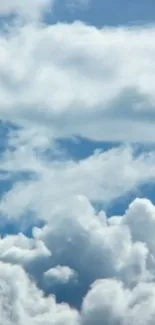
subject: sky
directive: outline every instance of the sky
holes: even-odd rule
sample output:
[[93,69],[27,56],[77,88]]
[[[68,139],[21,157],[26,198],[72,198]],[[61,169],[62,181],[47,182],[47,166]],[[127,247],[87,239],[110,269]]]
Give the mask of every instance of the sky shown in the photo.
[[0,2],[0,325],[154,325],[155,313],[155,195],[155,91],[154,87],[155,63],[155,2],[150,0],[29,0],[6,0]]

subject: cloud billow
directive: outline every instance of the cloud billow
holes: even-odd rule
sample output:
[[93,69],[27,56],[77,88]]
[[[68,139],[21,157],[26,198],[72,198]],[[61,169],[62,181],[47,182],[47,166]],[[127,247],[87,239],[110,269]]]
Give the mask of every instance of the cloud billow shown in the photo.
[[[62,318],[66,317],[70,324],[103,324],[103,320],[107,324],[136,324],[137,320],[141,324],[153,324],[154,314],[154,297],[155,293],[154,282],[154,258],[155,254],[153,230],[155,226],[155,208],[148,199],[135,199],[129,207],[124,216],[107,219],[101,214],[97,214],[84,216],[80,215],[75,219],[73,215],[69,217],[57,219],[41,229],[34,229],[33,239],[28,238],[22,235],[7,236],[0,241],[0,251],[1,297],[5,293],[6,308],[2,318],[12,325],[15,318],[18,324],[25,319],[40,325],[41,321],[45,322],[47,316],[53,315],[53,309],[54,298],[42,295],[41,291],[28,279],[28,275],[45,290],[45,280],[51,291],[59,294],[58,301],[60,297],[60,287],[64,287],[72,296],[72,307],[56,303],[55,307],[62,311]],[[39,299],[37,309],[33,310],[29,301]],[[81,302],[81,312],[73,308],[73,302],[78,307],[77,297]],[[85,204],[90,204],[83,198],[76,200],[77,208],[83,199],[83,209]],[[9,308],[9,300],[14,291],[17,290],[14,298],[15,304],[11,303]],[[61,311],[57,321],[53,317],[53,322],[60,324]],[[150,233],[144,232],[145,226],[150,227]],[[71,296],[63,295],[71,304]],[[80,283],[85,286],[85,290],[81,291]],[[16,307],[20,303],[21,315]],[[133,235],[139,228],[139,235]],[[54,287],[54,281],[58,286],[59,290]],[[76,282],[73,274],[77,274]],[[138,220],[136,225],[134,217]],[[4,306],[2,299],[1,308]],[[18,271],[19,277],[15,277]],[[21,286],[20,281],[24,282]],[[37,281],[40,276],[40,282]],[[6,285],[8,289],[4,289]]]

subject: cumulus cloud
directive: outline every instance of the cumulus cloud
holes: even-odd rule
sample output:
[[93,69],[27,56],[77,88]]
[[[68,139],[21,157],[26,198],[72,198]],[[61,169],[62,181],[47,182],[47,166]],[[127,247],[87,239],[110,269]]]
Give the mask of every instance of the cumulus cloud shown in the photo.
[[[99,278],[110,278],[116,277],[124,282],[130,289],[141,281],[151,281],[154,277],[154,265],[155,249],[153,245],[154,241],[154,235],[146,232],[146,238],[134,237],[132,229],[126,221],[130,212],[131,223],[133,216],[140,219],[140,207],[135,216],[132,210],[132,206],[136,209],[137,201],[135,199],[123,217],[118,217],[117,221],[110,222],[111,218],[107,219],[104,213],[97,213],[87,209],[87,215],[85,206],[89,204],[85,200],[75,219],[74,214],[68,213],[66,217],[59,218],[54,219],[42,229],[34,229],[34,238],[38,239],[44,242],[47,248],[52,251],[52,257],[56,265],[62,264],[67,266],[69,260],[69,267],[77,272],[79,279],[85,279],[88,286],[94,281]],[[148,209],[148,214],[144,221],[139,222],[139,232],[144,232],[147,224],[147,218],[151,217]],[[138,199],[144,210],[150,205],[154,208],[150,201],[143,199]],[[81,202],[77,200],[76,204],[81,206]],[[153,215],[152,226],[155,222],[155,218]]]
[[69,282],[70,280],[74,280],[76,277],[76,273],[72,269],[67,266],[62,266],[58,265],[55,267],[50,269],[44,273],[44,278],[46,283],[51,282],[65,284]]
[[154,26],[147,26],[127,28],[123,27],[98,29],[92,26],[87,26],[80,22],[70,24],[59,23],[51,26],[30,24],[19,28],[12,29],[8,36],[1,34],[0,43],[0,84],[1,88],[0,105],[0,117],[26,125],[38,125],[46,127],[54,137],[67,136],[78,134],[89,138],[102,140],[154,141],[154,47],[153,42],[155,31]]
[[43,294],[28,277],[20,266],[14,266],[10,264],[6,264],[0,263],[0,298],[1,324],[12,325],[16,324],[19,325],[25,325],[28,323],[32,325],[37,325],[62,324],[79,325],[79,317],[77,312],[69,307],[67,304],[58,305],[56,302],[54,297],[45,298]]
[[[94,212],[85,218],[85,211],[83,205],[83,215],[81,209],[79,216],[75,218],[71,215],[66,218],[56,219],[46,225],[41,229],[34,229],[32,240],[22,235],[7,236],[0,241],[0,254],[1,304],[3,319],[12,325],[15,319],[17,324],[24,324],[23,316],[33,324],[48,324],[52,321],[56,324],[61,324],[61,318],[72,325],[91,324],[122,325],[136,324],[145,325],[153,325],[154,311],[155,287],[154,283],[155,275],[155,249],[153,245],[154,239],[154,233],[148,233],[144,239],[133,233],[131,225],[136,229],[136,225],[132,223],[133,217],[138,219],[142,212],[144,216],[139,224],[139,229],[144,231],[149,219],[152,218],[152,228],[155,223],[154,206],[151,202],[145,199],[135,199],[129,207],[124,216],[117,216],[118,220],[113,217],[108,220],[103,212],[98,214]],[[69,302],[75,306],[81,306],[80,313],[66,305],[60,305],[56,303],[54,298],[45,298],[41,292],[28,277],[23,269],[28,273],[38,286],[48,292],[48,286],[51,293],[60,294],[55,287],[56,280],[59,285],[59,291],[64,283],[67,287],[64,298],[62,292],[58,298]],[[50,254],[44,253],[48,259],[48,263],[42,261],[42,250],[43,245]],[[76,283],[72,282],[72,290],[69,286],[70,281],[76,273],[78,277]],[[38,241],[42,243],[36,255],[36,248]],[[22,255],[17,253],[16,247],[22,251]],[[37,255],[37,269],[35,264]],[[55,319],[55,312],[59,320]],[[45,278],[50,280],[45,283]],[[5,300],[2,298],[5,293]],[[40,270],[39,274],[36,269]],[[41,259],[38,259],[39,254]]]
[[90,291],[86,297],[84,301],[82,313],[83,315],[82,324],[98,325],[102,324],[109,325],[130,325],[128,324],[136,325],[137,323],[140,325],[151,325],[154,323],[154,319],[155,313],[154,308],[155,288],[154,283],[149,284],[143,283],[140,284],[131,291],[124,287],[123,283],[113,280],[107,279],[109,280],[101,280],[96,282],[92,287]]
[[114,280],[99,280],[94,283],[91,289],[87,295],[84,300],[82,313],[83,315],[83,324],[98,325],[102,324],[113,325],[117,325],[122,324],[122,321],[125,317],[127,310],[128,303],[129,297],[129,291],[124,289],[122,283]]

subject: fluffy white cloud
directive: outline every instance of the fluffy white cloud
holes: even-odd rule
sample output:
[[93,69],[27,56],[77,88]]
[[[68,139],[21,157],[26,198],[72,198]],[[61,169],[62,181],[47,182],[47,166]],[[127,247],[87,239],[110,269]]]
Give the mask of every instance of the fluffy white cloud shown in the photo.
[[[111,224],[108,219],[106,223],[103,215],[90,215],[85,219],[85,213],[77,218],[70,217],[66,220],[62,219],[53,221],[50,226],[46,226],[43,230],[39,230],[34,233],[35,237],[44,241],[49,249],[53,247],[53,258],[58,264],[60,260],[65,264],[69,256],[69,266],[75,269],[81,282],[87,284],[87,291],[91,283],[96,279],[106,278],[95,283],[84,299],[82,310],[82,324],[104,324],[113,325],[120,324],[125,325],[130,324],[134,325],[138,322],[142,325],[152,325],[154,317],[154,297],[155,293],[154,284],[155,274],[154,270],[155,262],[155,248],[153,247],[154,237],[154,233],[146,233],[146,238],[133,237],[131,227],[126,225],[126,217],[130,220],[140,219],[142,212],[144,216],[139,225],[140,231],[144,232],[154,206],[147,200],[143,199],[139,199],[139,207],[137,204],[137,200],[133,201],[129,208],[123,217],[119,218],[120,222],[114,223],[114,218]],[[78,296],[78,287],[76,287],[76,293]]]
[[0,117],[6,119],[24,124],[36,124],[48,128],[53,136],[57,137],[77,134],[95,139],[108,140],[154,141],[154,71],[154,54],[155,50],[154,41],[155,30],[154,26],[126,28],[111,28],[99,29],[79,23],[70,24],[58,24],[51,26],[40,26],[27,25],[21,28],[12,29],[8,36],[0,35],[0,85],[1,89],[0,102]]
[[154,325],[155,309],[155,305],[154,301],[155,297],[155,287],[154,283],[148,284],[141,283],[131,291],[125,288],[123,284],[115,280],[107,279],[109,280],[101,280],[96,282],[92,287],[90,291],[84,300],[82,314],[82,324],[91,325],[121,325],[137,325],[135,324],[144,325]]
[[[110,223],[110,219],[106,219],[105,214],[102,213],[96,214],[86,200],[83,200],[82,206],[80,200],[77,200],[73,207],[79,212],[75,216],[72,211],[65,216],[53,219],[42,230],[34,229],[34,238],[38,239],[44,242],[47,248],[52,251],[52,259],[56,261],[56,265],[61,263],[66,266],[69,258],[69,267],[77,272],[83,278],[91,283],[98,278],[107,277],[117,277],[125,282],[130,287],[141,281],[150,281],[154,278],[155,248],[153,245],[154,241],[154,232],[150,233],[146,233],[146,238],[132,237],[132,229],[126,222],[129,212],[131,216],[129,220],[132,220],[134,213],[132,213],[132,205],[136,210],[137,200],[134,201],[126,213],[123,217],[117,217],[120,221]],[[143,207],[143,211],[148,208],[151,203],[143,199],[138,199]],[[140,231],[144,232],[147,225],[147,218],[149,218],[149,211],[148,215],[140,225]],[[136,214],[134,218],[140,218],[140,207]]]
[[107,325],[117,325],[122,324],[122,321],[127,311],[128,302],[129,298],[129,294],[128,290],[124,290],[122,283],[114,280],[98,280],[92,287],[88,294],[84,300],[82,313],[83,315],[83,324],[98,325],[104,324]]
[[58,265],[55,267],[50,269],[44,273],[44,278],[46,283],[52,282],[56,283],[65,284],[69,282],[71,280],[75,280],[76,278],[76,273],[72,269],[67,266],[62,266]]
[[42,292],[31,282],[26,274],[20,266],[14,266],[10,264],[6,264],[0,263],[0,313],[1,311],[0,320],[1,324],[12,325],[25,325],[29,323],[31,325],[53,325],[51,324],[60,325],[64,324],[69,325],[79,325],[79,317],[77,312],[69,307],[67,304],[58,305],[56,302],[54,297],[45,298]]
[[155,233],[155,208],[153,204],[148,200],[146,199],[144,200],[136,199],[130,206],[126,213],[126,217],[123,219],[123,223],[127,224],[129,227],[132,234],[133,239],[145,242],[149,245],[150,249],[154,251],[155,247],[154,241],[152,241],[153,234]]
[[[152,227],[155,219],[151,212],[155,209],[149,200],[140,199],[132,202],[124,216],[107,219],[104,213],[97,214],[89,212],[86,216],[84,207],[79,209],[79,214],[75,219],[71,214],[66,218],[55,218],[42,229],[33,229],[33,239],[29,239],[22,235],[9,236],[1,239],[0,244],[0,262],[0,294],[2,298],[0,303],[3,319],[6,324],[13,325],[16,319],[16,324],[25,324],[23,318],[33,324],[51,324],[51,320],[56,324],[65,323],[83,325],[98,325],[102,324],[115,325],[136,325],[137,321],[141,325],[153,325],[154,316],[155,286],[155,260],[154,233],[146,233],[146,238],[141,238],[133,233],[132,228],[136,229],[136,225],[132,223],[133,217],[138,218],[143,212],[143,217],[139,226],[141,231],[143,231],[152,215]],[[54,293],[55,278],[59,286],[63,285],[66,278],[65,285],[69,283],[73,273],[78,275],[76,284],[72,283],[72,303],[77,304],[78,298],[82,304],[80,316],[76,310],[70,309],[68,305],[56,305],[54,298],[44,298],[43,295],[27,277],[20,265],[16,266],[12,264],[21,264],[37,284],[45,289],[44,283],[45,277],[49,277],[49,284],[50,292]],[[42,250],[36,254],[36,248],[38,241],[52,254],[48,254],[48,264],[38,257]],[[22,252],[22,257],[17,254],[17,246]],[[69,299],[66,288],[65,295],[66,299]],[[48,290],[48,281],[45,286]],[[40,275],[36,270],[40,270]],[[81,284],[83,289],[81,292]]]

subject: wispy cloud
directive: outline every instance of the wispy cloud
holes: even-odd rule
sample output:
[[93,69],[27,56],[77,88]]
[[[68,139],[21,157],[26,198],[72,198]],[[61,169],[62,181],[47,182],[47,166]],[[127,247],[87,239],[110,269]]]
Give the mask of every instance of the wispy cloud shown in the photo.
[[41,19],[42,21],[42,16],[47,10],[51,10],[54,3],[54,0],[32,0],[34,1],[28,0],[22,0],[24,1],[17,0],[13,0],[11,1],[7,0],[3,2],[1,2],[0,7],[0,16],[3,17],[9,17],[10,15],[14,15],[18,17],[27,21],[37,21]]

